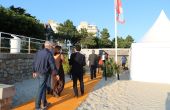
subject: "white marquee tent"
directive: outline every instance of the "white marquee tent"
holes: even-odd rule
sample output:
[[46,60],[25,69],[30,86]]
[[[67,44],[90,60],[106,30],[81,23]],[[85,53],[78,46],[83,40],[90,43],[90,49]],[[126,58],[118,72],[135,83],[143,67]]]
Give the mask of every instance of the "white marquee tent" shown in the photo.
[[170,84],[170,42],[170,20],[169,20],[163,10],[160,14],[156,21],[143,38],[142,38],[140,43],[133,43],[131,47],[131,51],[130,66],[131,79],[137,81],[151,82],[162,83],[168,83]]
[[141,42],[145,43],[147,42],[151,43],[152,42],[170,42],[170,21],[163,10],[162,10],[159,16],[154,24],[145,35],[141,40]]

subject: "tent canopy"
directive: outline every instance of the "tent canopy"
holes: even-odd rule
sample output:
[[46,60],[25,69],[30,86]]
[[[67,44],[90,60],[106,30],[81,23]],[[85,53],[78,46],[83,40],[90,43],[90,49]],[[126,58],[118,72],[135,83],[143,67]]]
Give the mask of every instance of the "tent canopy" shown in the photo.
[[170,42],[170,21],[163,10],[162,10],[159,16],[153,25],[149,30],[144,36],[141,40],[140,42],[143,43],[149,43],[156,42],[154,43],[159,42]]
[[170,71],[169,67],[170,57],[169,59],[170,53],[170,21],[165,14],[164,11],[161,11],[161,12],[155,23],[153,25],[143,38],[141,41],[141,43],[134,43],[131,45],[130,58],[130,76],[132,80],[138,81],[151,82],[162,83],[166,83],[170,84],[170,79],[169,81],[170,75]]

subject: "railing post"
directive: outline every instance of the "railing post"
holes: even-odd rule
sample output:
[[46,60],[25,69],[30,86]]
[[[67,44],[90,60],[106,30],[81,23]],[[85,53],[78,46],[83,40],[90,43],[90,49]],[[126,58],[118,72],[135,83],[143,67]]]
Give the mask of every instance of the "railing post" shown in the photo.
[[31,48],[30,45],[30,37],[29,39],[28,50],[29,55],[30,53]]
[[1,52],[1,31],[0,33],[0,54]]

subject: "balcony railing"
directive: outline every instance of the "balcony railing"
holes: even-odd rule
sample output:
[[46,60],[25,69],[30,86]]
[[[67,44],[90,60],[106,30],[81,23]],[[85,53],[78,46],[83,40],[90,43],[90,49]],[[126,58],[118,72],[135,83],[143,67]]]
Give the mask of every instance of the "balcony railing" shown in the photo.
[[45,40],[33,38],[25,36],[13,34],[10,33],[0,32],[0,53],[34,53],[41,48],[42,48],[42,46],[45,41]]

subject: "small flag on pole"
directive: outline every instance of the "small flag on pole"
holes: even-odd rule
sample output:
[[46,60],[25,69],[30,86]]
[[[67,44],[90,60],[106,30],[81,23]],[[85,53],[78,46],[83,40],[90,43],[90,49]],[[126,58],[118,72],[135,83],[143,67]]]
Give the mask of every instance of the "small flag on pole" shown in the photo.
[[117,1],[116,6],[117,17],[117,21],[122,24],[126,22],[125,21],[123,15],[123,10],[121,0],[115,0]]

